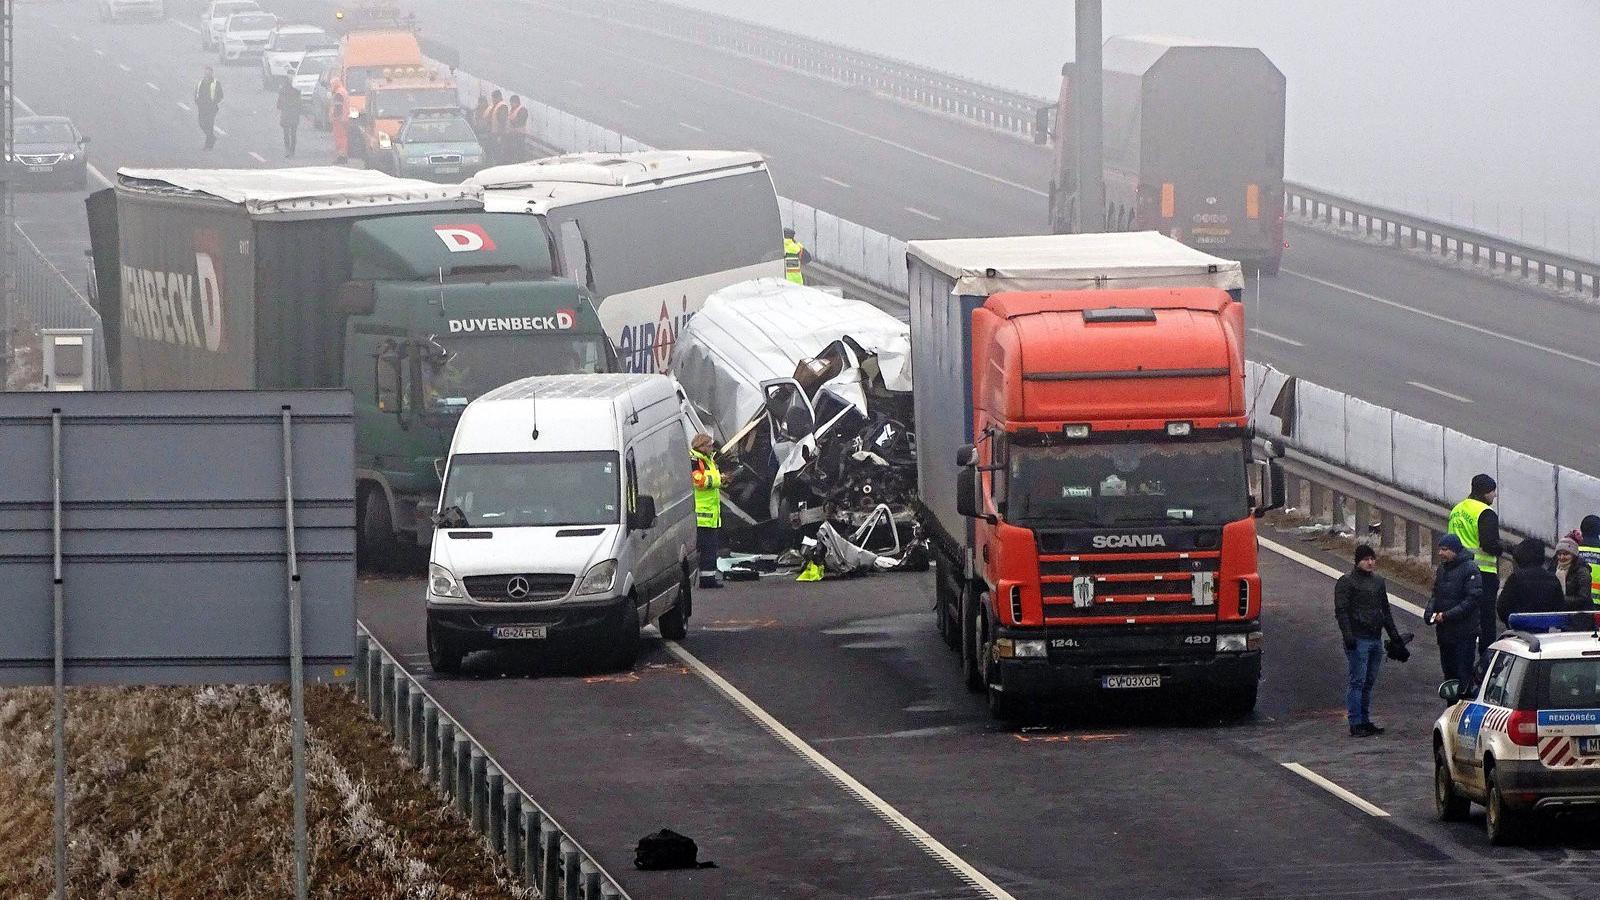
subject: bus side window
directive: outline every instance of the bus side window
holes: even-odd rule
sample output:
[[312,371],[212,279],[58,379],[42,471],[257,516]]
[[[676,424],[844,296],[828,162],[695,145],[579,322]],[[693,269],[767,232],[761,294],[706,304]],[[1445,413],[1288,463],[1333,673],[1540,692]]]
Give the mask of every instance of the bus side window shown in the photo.
[[575,220],[560,222],[559,230],[562,255],[567,277],[579,282],[592,290],[595,285],[588,255],[588,246],[579,223]]

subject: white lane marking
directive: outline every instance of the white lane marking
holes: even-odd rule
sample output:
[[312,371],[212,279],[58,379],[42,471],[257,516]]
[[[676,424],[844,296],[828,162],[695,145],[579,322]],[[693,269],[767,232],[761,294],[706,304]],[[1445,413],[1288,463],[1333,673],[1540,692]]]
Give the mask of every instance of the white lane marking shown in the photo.
[[639,104],[624,98],[618,98],[620,103],[623,105],[633,109],[639,109],[643,108]]
[[248,154],[251,158],[259,162],[265,163],[267,160],[263,156],[258,153],[254,151],[250,151]]
[[566,80],[566,84],[579,89],[584,89],[584,84],[580,81],[575,80],[571,79]]
[[939,217],[921,210],[914,207],[907,206],[903,209],[909,213],[916,215],[935,222],[942,221]]
[[1407,384],[1422,390],[1465,404],[1470,404],[1475,402],[1469,398],[1423,383],[1414,381],[1408,381]]
[[852,189],[852,185],[843,181],[824,175],[818,176],[823,180],[842,188],[848,189]]
[[1512,343],[1527,348],[1600,369],[1600,362],[1533,342],[1508,335],[1405,304],[1292,270],[1284,269],[1282,273],[1398,309],[1432,320]]
[[200,34],[199,28],[181,21],[173,21],[177,26],[190,32],[197,35]]
[[1374,817],[1390,817],[1388,812],[1302,765],[1294,762],[1282,763],[1284,767],[1317,785],[1342,800]]
[[664,641],[665,645],[671,653],[773,735],[871,809],[880,817],[909,838],[931,856],[967,883],[995,900],[1014,900],[1013,896],[991,880],[790,730],[716,672],[675,641]]
[[148,88],[154,92],[160,92],[160,87],[152,82],[146,82],[145,84]]
[[106,51],[100,48],[95,48],[93,51],[95,55],[102,57],[106,56]]
[[1048,193],[1031,186],[1012,181],[865,131],[833,121],[811,112],[766,98],[716,81],[687,73],[658,63],[636,58],[628,54],[597,44],[581,41],[597,51],[625,59],[631,65],[653,67],[692,81],[780,110],[792,116],[800,117],[844,132],[983,179],[1040,197],[1048,197]]
[[[1264,548],[1276,554],[1335,580],[1346,574],[1320,561],[1263,537],[1259,537],[1258,542]],[[1409,601],[1390,592],[1388,596],[1391,605],[1419,618],[1424,615],[1424,609]]]
[[677,123],[680,127],[699,133],[703,133],[704,129],[700,127],[681,121]]
[[214,130],[217,135],[223,137],[229,136],[227,131],[220,127],[215,127]]
[[1250,332],[1269,339],[1291,345],[1297,347],[1305,347],[1304,343],[1263,329],[1251,327]]
[[[89,164],[86,168],[90,177],[96,181],[103,187],[112,187],[112,182],[95,165]],[[20,97],[13,94],[13,102],[29,116],[37,115],[33,108]]]
[[132,68],[128,65],[124,63],[119,63],[118,68],[125,73],[132,73]]
[[176,105],[181,109],[187,112],[192,111],[191,107],[185,103],[181,101],[177,101]]
[[74,42],[81,43],[82,41],[81,36],[75,33],[70,33],[69,38]]

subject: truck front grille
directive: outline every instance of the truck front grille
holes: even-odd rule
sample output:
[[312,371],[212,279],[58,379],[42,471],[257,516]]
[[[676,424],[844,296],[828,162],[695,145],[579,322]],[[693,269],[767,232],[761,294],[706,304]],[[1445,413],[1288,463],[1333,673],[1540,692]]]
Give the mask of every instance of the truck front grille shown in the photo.
[[[501,575],[466,576],[462,582],[470,598],[483,602],[534,602],[563,598],[571,589],[575,578],[570,574],[548,573],[512,573]],[[513,596],[513,586],[520,588],[522,583],[527,584],[526,596]]]

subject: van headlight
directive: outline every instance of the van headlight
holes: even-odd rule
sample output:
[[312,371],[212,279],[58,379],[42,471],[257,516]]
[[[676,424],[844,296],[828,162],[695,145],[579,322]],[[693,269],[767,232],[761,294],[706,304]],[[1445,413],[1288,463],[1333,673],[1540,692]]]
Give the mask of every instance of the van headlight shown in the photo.
[[581,580],[575,594],[580,595],[591,595],[609,593],[613,588],[617,567],[617,561],[613,559],[601,562],[591,567]]
[[450,570],[436,563],[429,563],[429,591],[432,595],[444,598],[465,599],[465,594],[459,582]]

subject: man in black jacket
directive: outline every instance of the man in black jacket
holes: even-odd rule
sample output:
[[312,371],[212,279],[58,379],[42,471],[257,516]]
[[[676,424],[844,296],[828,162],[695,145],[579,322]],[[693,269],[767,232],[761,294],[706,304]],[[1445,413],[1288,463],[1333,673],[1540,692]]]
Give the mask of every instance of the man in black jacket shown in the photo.
[[1511,615],[1517,613],[1558,612],[1568,608],[1563,585],[1553,572],[1545,568],[1545,543],[1530,537],[1518,544],[1512,555],[1516,568],[1507,578],[1498,598],[1497,610],[1500,621],[1506,623]]
[[1367,737],[1383,733],[1384,729],[1373,724],[1370,717],[1371,696],[1385,651],[1382,639],[1385,631],[1395,643],[1403,643],[1393,619],[1385,580],[1376,574],[1376,553],[1370,545],[1362,544],[1355,549],[1353,571],[1339,578],[1335,586],[1335,614],[1341,633],[1348,664],[1347,715],[1350,734],[1357,737]]
[[203,75],[194,92],[194,99],[200,129],[205,138],[204,149],[211,150],[215,144],[215,122],[223,97],[223,91],[220,82],[215,78],[212,66],[205,66]]
[[1440,565],[1436,571],[1432,594],[1424,615],[1424,622],[1436,626],[1441,666],[1445,680],[1459,680],[1464,693],[1474,680],[1475,646],[1480,628],[1478,611],[1481,603],[1490,601],[1483,599],[1483,582],[1473,556],[1455,534],[1445,534],[1439,543]]

